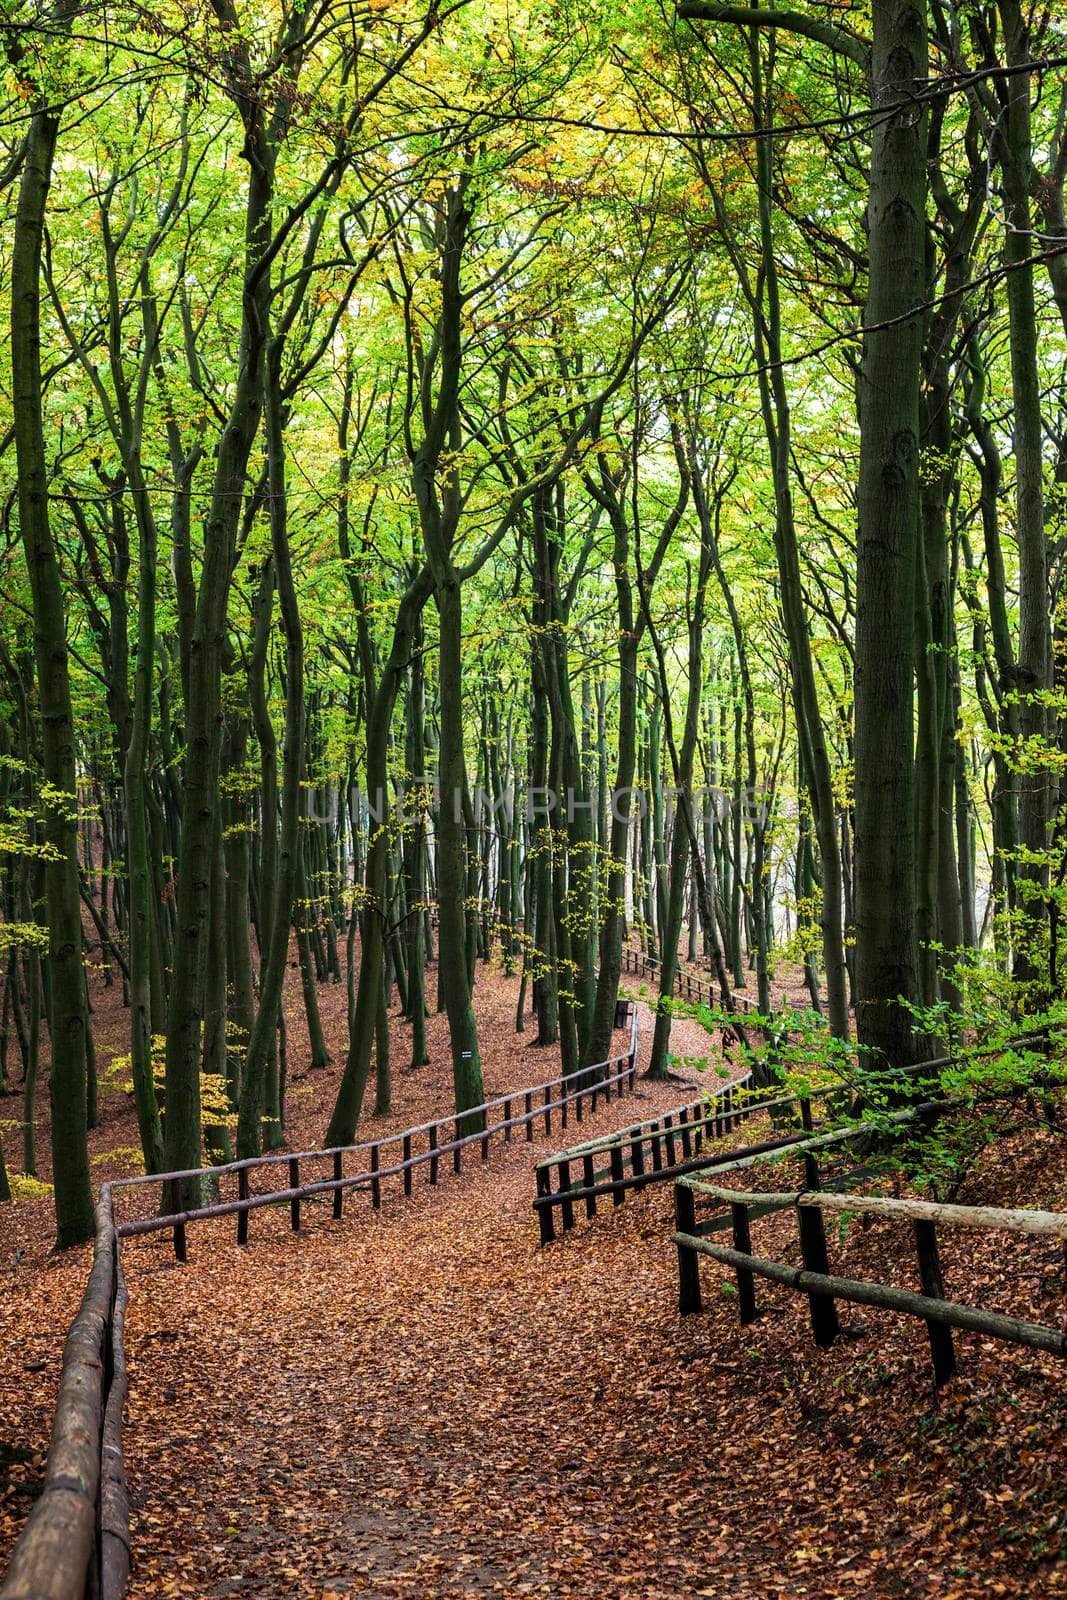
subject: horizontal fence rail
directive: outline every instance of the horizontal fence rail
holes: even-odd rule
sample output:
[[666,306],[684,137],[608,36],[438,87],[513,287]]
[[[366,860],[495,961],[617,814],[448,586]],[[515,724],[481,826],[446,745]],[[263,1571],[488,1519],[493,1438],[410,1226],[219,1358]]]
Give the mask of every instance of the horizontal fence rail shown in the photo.
[[[802,1159],[807,1189],[813,1191],[828,1184],[841,1191],[874,1175],[871,1164],[854,1158],[850,1147],[867,1143],[874,1136],[886,1140],[911,1132],[913,1125],[930,1124],[938,1118],[967,1104],[963,1096],[950,1096],[914,1104],[875,1123],[864,1122],[848,1127],[793,1135],[724,1152],[677,1176],[674,1186],[676,1223],[682,1229],[677,1210],[679,1203],[685,1208],[685,1223],[690,1222],[686,1195],[712,1197],[715,1186],[700,1175],[712,1171],[719,1177],[727,1173],[746,1171],[772,1163]],[[698,1223],[694,1220],[693,1233],[702,1237],[732,1224],[732,1214],[726,1205],[706,1207]],[[753,1217],[784,1209],[777,1196],[754,1192],[749,1205]]]
[[[807,1188],[790,1192],[746,1191],[723,1187],[692,1178],[682,1178],[675,1186],[675,1232],[671,1235],[679,1253],[679,1311],[684,1315],[701,1312],[702,1300],[698,1264],[702,1255],[734,1270],[740,1322],[747,1326],[758,1316],[755,1283],[759,1277],[807,1295],[813,1339],[821,1349],[832,1345],[840,1330],[837,1300],[887,1309],[921,1319],[926,1324],[936,1386],[944,1384],[957,1371],[953,1328],[1067,1357],[1067,1331],[947,1299],[937,1243],[938,1225],[1054,1237],[1067,1247],[1067,1213],[964,1206],[832,1192],[821,1187],[821,1176],[811,1152],[804,1156]],[[875,1281],[842,1278],[830,1272],[823,1212],[875,1215],[911,1223],[917,1260],[918,1293]],[[750,1224],[755,1217],[786,1208],[795,1208],[803,1266],[798,1267],[753,1254]],[[698,1195],[728,1209],[733,1238],[732,1247],[714,1244],[707,1238],[708,1225],[697,1220],[696,1201]]]

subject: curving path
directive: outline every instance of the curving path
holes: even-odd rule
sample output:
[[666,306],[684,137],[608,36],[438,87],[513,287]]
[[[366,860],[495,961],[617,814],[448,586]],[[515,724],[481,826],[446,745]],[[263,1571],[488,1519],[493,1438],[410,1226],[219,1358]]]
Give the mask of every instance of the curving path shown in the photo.
[[[892,1412],[875,1404],[880,1389],[846,1342],[811,1366],[798,1354],[795,1297],[755,1328],[738,1330],[732,1301],[685,1322],[675,1315],[676,1276],[667,1220],[671,1197],[653,1192],[566,1242],[540,1252],[530,1208],[532,1159],[550,1148],[539,1143],[437,1191],[332,1225],[316,1217],[311,1237],[295,1240],[273,1216],[248,1252],[202,1226],[189,1267],[175,1268],[163,1243],[129,1248],[131,1404],[126,1438],[139,1558],[133,1596],[345,1598],[543,1596],[556,1600],[682,1599],[759,1600],[975,1596],[1067,1592],[1053,1572],[1027,1586],[1011,1539],[970,1560],[970,1577],[960,1579],[960,1540],[978,1550],[981,1516],[964,1535],[942,1516],[948,1545],[901,1498],[895,1458],[909,1455],[909,1485],[936,1471],[936,1506],[953,1494],[953,1458],[934,1428],[918,1427],[929,1404],[922,1352],[913,1360],[914,1327],[878,1330],[878,1369],[892,1371]],[[648,1113],[676,1101],[678,1085],[643,1085]],[[598,1129],[634,1118],[630,1097],[598,1117]],[[992,1526],[1003,1532],[1016,1508],[999,1505]],[[1024,1438],[1034,1415],[1012,1418]]]

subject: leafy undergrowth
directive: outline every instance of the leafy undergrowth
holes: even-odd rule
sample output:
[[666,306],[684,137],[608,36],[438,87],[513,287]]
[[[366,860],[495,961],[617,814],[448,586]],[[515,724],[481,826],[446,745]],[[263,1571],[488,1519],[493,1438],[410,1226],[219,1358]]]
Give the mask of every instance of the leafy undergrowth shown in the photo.
[[[550,1597],[554,1600],[708,1596],[721,1600],[1067,1595],[1062,1549],[1067,1493],[1062,1362],[968,1336],[959,1338],[960,1375],[936,1397],[922,1325],[870,1310],[842,1307],[848,1335],[825,1354],[811,1346],[805,1300],[761,1285],[761,1320],[743,1330],[725,1272],[704,1265],[705,1314],[679,1319],[668,1192],[652,1190],[540,1251],[531,1208],[533,1158],[558,1145],[539,1137],[429,1191],[423,1178],[409,1203],[389,1188],[381,1214],[354,1196],[339,1226],[323,1204],[308,1206],[305,1237],[290,1234],[287,1211],[258,1212],[246,1251],[222,1222],[191,1230],[189,1265],[177,1267],[162,1236],[127,1244],[130,1291],[127,1462],[134,1498],[134,1596],[231,1597]],[[85,1253],[14,1272],[0,1312],[0,1368],[5,1374],[0,1540],[13,1535],[41,1469],[62,1335],[84,1280]],[[1049,1241],[944,1232],[941,1252],[949,1294],[1062,1326],[1065,1276]],[[968,1181],[961,1200],[1067,1206],[1067,1141],[1029,1135],[995,1145]],[[915,1275],[905,1226],[855,1222],[829,1242],[833,1270],[911,1284]],[[597,1131],[663,1110],[686,1092],[642,1081],[639,1094],[600,1111]],[[755,1222],[756,1248],[796,1260],[795,1221],[788,1213]],[[516,1044],[517,1072],[551,1058]]]

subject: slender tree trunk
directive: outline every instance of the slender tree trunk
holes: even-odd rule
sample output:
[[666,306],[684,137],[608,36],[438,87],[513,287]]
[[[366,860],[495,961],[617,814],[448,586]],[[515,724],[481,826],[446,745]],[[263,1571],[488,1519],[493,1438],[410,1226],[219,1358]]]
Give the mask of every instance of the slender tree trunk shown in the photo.
[[359,921],[361,947],[358,979],[345,1066],[325,1138],[327,1146],[351,1143],[354,1136],[370,1071],[384,955],[385,919],[388,913],[388,888],[390,841],[385,811],[388,801],[388,738],[394,708],[421,610],[431,591],[428,571],[423,567],[406,590],[397,613],[389,656],[382,667],[376,684],[365,682],[368,705],[366,728],[366,780],[369,801],[382,820],[378,824],[372,816],[363,874],[364,892]]
[[[462,800],[466,781],[463,742],[462,646],[462,606],[459,580],[451,573],[435,586],[440,632],[440,708],[438,853],[439,957],[442,992],[449,1023],[456,1112],[461,1113],[483,1102],[484,1091],[476,1024],[472,1005],[466,953],[467,833]],[[476,1132],[481,1119],[459,1118],[461,1132]]]
[[[669,710],[670,685],[664,656],[653,631],[660,674],[660,688],[664,703],[676,796],[691,791],[698,738],[703,687],[703,665],[702,646],[706,592],[712,568],[712,547],[706,535],[702,540],[696,590],[688,623],[687,689],[685,718],[680,746],[675,750]],[[670,872],[664,931],[660,987],[648,1077],[666,1077],[675,981],[678,965],[677,952],[683,914],[690,841],[682,815],[675,813],[671,845]],[[702,518],[702,535],[710,531]],[[694,473],[694,489],[696,493],[698,475]]]
[[[768,359],[760,364],[761,404],[771,457],[775,498],[775,547],[778,565],[782,614],[789,646],[797,737],[803,748],[803,769],[807,778],[821,866],[821,925],[830,1030],[837,1038],[847,1038],[850,1032],[843,921],[843,898],[833,779],[813,666],[810,630],[805,612],[791,485],[791,411],[782,361],[781,322],[777,258],[773,226],[772,145],[769,137],[756,141],[760,215],[762,299],[755,302],[758,351]],[[772,109],[763,97],[758,36],[751,34],[750,47],[757,115],[762,125],[769,125]]]
[[[221,674],[226,641],[226,615],[235,540],[244,495],[248,461],[260,419],[269,276],[259,269],[270,226],[274,154],[262,127],[262,106],[244,108],[250,157],[246,211],[247,253],[237,379],[231,409],[218,443],[210,504],[205,521],[201,572],[191,633],[185,725],[182,832],[178,862],[177,927],[167,1018],[165,1072],[165,1163],[170,1170],[195,1168],[200,1164],[201,1132],[199,1071],[202,1016],[202,975],[207,928],[222,725]],[[240,1152],[251,1154],[259,1149],[260,1066],[269,1043],[254,1032],[249,1052],[253,1062],[252,1085],[243,1086],[249,1107],[238,1136]],[[195,1186],[187,1184],[172,1201],[195,1200]]]
[[308,926],[313,916],[313,903],[308,892],[306,865],[306,852],[307,842],[306,837],[297,847],[298,877],[295,892],[295,918],[301,986],[310,1047],[310,1070],[324,1070],[330,1062],[319,1009],[316,985],[316,976],[312,961]]
[[421,619],[413,635],[413,650],[406,710],[407,760],[410,781],[421,786],[412,799],[416,809],[405,846],[407,880],[408,950],[408,1016],[412,1026],[411,1067],[425,1066],[429,1058],[426,1038],[425,967],[426,955],[422,907],[425,897],[426,816],[424,807],[425,791],[423,787],[425,752],[424,729],[424,678]]
[[[305,732],[303,636],[289,550],[279,344],[276,340],[268,350],[264,378],[266,438],[270,495],[271,546],[285,645],[286,684],[280,832],[276,871],[259,1002],[244,1067],[238,1126],[238,1156],[242,1159],[258,1154],[267,1062],[278,1028],[302,844],[301,832],[302,786]],[[283,1092],[279,1071],[279,1090],[272,1123],[282,1124]],[[281,1143],[282,1126],[268,1128],[268,1141]]]

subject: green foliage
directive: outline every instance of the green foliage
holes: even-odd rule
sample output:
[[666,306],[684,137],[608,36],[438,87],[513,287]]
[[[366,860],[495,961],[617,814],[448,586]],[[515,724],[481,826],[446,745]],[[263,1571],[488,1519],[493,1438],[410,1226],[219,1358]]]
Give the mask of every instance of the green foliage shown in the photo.
[[107,1151],[94,1154],[91,1158],[91,1165],[113,1167],[126,1174],[133,1175],[143,1174],[145,1170],[143,1153],[139,1146],[120,1147]]
[[50,1197],[54,1191],[52,1185],[36,1178],[17,1172],[8,1172],[8,1178],[12,1199],[16,1201]]
[[[201,1071],[200,1076],[200,1089],[202,1122],[205,1129],[233,1129],[237,1123],[225,1080],[220,1074]],[[129,1054],[113,1055],[103,1075],[107,1087],[129,1095],[133,1095],[132,1058]],[[155,1034],[152,1039],[151,1065],[161,1119],[165,1118],[166,1103],[165,1086],[165,1037]],[[227,1023],[228,1038],[239,1039],[240,1031],[233,1023]]]

